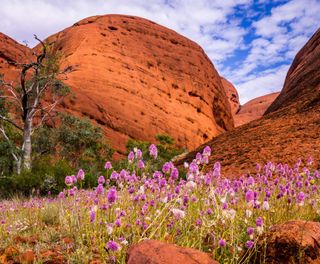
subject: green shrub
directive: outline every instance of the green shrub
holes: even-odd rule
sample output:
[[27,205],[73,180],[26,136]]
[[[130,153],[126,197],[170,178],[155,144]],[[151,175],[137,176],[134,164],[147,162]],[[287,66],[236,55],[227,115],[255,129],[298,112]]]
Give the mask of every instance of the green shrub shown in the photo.
[[[157,142],[156,146],[158,150],[158,156],[156,160],[149,155],[149,147],[151,143],[146,141],[137,140],[129,139],[126,145],[127,150],[127,154],[135,148],[135,147],[141,150],[143,154],[143,160],[149,164],[149,170],[160,170],[165,162],[169,161],[176,156],[183,153],[187,151],[186,149],[178,148],[174,144],[174,140],[171,136],[158,134],[155,138]],[[124,168],[128,166],[127,159],[119,161],[116,165],[116,169]]]
[[[33,138],[33,165],[31,171],[22,171],[19,175],[15,173],[14,162],[10,152],[12,146],[0,135],[0,196],[4,197],[18,193],[25,195],[30,195],[35,193],[46,194],[50,192],[54,194],[59,192],[65,188],[64,180],[66,175],[75,174],[80,167],[86,171],[86,179],[83,187],[89,188],[96,185],[97,175],[104,172],[103,166],[106,160],[111,160],[113,150],[105,139],[100,128],[93,126],[89,120],[81,119],[67,115],[60,115],[61,125],[57,127],[52,127],[45,125],[36,131]],[[7,129],[10,138],[18,140],[13,129]]]
[[33,167],[31,171],[22,171],[21,174],[12,174],[8,176],[0,178],[0,189],[2,197],[7,197],[14,194],[18,193],[25,196],[40,194],[46,194],[49,192],[56,194],[65,188],[65,184],[64,182],[65,176],[74,172],[74,168],[71,167],[68,162],[64,160],[60,160],[54,163],[50,157],[42,157],[44,158],[35,161]]

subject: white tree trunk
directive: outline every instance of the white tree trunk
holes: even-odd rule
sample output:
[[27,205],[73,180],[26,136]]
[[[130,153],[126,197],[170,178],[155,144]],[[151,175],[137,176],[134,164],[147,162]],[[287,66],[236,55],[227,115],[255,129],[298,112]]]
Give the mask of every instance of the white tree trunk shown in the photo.
[[19,156],[19,158],[16,162],[16,164],[17,174],[20,175],[21,171],[21,159]]
[[31,162],[32,146],[31,142],[32,126],[32,119],[28,117],[25,121],[23,137],[22,154],[22,168],[25,169],[30,170],[31,168]]

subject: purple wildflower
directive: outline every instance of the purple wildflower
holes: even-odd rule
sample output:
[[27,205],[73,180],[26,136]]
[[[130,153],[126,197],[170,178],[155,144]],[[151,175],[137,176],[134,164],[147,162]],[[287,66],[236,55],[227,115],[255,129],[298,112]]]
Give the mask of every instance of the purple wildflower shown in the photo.
[[197,219],[196,222],[196,226],[197,226],[201,227],[202,223],[202,220],[201,219]]
[[225,247],[226,245],[226,241],[224,239],[220,239],[218,243],[219,245],[219,247]]
[[128,157],[129,164],[130,162],[131,164],[134,159],[134,153],[133,151],[129,152]]
[[158,151],[156,146],[153,144],[151,144],[149,148],[149,152],[150,156],[151,156],[155,159],[156,159],[158,155]]
[[98,180],[98,184],[102,184],[102,186],[105,182],[105,180],[104,176],[100,175],[102,176],[99,176]]
[[258,217],[256,220],[256,226],[258,227],[262,227],[263,225],[263,221],[262,217]]
[[245,198],[247,202],[250,202],[254,200],[254,192],[252,190],[248,190],[246,193]]
[[203,151],[202,155],[205,156],[210,156],[211,154],[211,148],[208,146],[206,146],[203,150]]
[[103,184],[97,184],[99,185],[95,188],[97,189],[95,190],[97,195],[103,195],[104,193],[104,189]]
[[162,170],[164,173],[169,173],[169,172],[174,166],[172,162],[167,162],[163,165]]
[[142,158],[142,151],[139,149],[137,149],[135,155],[136,159],[138,159],[138,160]]
[[305,196],[304,192],[300,192],[297,196],[298,205],[299,203],[301,206],[304,202]]
[[138,164],[139,169],[143,169],[145,166],[144,162],[141,160],[140,161],[139,159]]
[[176,219],[181,219],[185,217],[185,211],[175,208],[174,209],[173,207],[172,212]]
[[253,234],[254,232],[254,228],[252,227],[248,227],[247,229],[247,233],[249,236]]
[[202,157],[201,153],[197,153],[196,156],[196,161],[199,163],[201,163],[202,159]]
[[90,221],[91,223],[95,221],[96,219],[96,211],[94,210],[90,210]]
[[119,174],[115,171],[113,171],[110,176],[110,179],[113,180],[117,180],[119,176]]
[[253,177],[251,176],[250,176],[247,181],[247,184],[250,185],[254,185],[255,182]]
[[173,180],[177,180],[179,176],[179,172],[177,168],[173,168],[173,169],[171,173],[170,178]]
[[310,156],[307,161],[307,165],[309,166],[312,165],[313,161],[313,158]]
[[70,176],[66,176],[65,179],[65,183],[67,186],[71,186],[73,184],[72,177]]
[[76,176],[73,175],[71,176],[72,180],[72,184],[74,184],[78,181],[77,180]]
[[77,174],[77,179],[80,180],[84,180],[85,176],[85,174],[83,170],[81,169],[80,169]]
[[249,249],[250,249],[254,246],[254,242],[252,240],[248,240],[245,244],[245,247]]
[[261,170],[261,165],[259,164],[257,164],[256,167],[257,172],[260,172]]
[[104,166],[104,168],[108,170],[112,168],[112,165],[110,161],[107,161]]
[[107,195],[108,202],[111,204],[115,202],[117,198],[117,192],[115,188],[114,187],[110,189]]
[[119,218],[115,220],[114,224],[116,227],[120,227],[122,223],[121,222],[120,218]]
[[107,244],[107,248],[114,252],[120,250],[120,245],[116,242],[112,240],[110,240]]
[[198,171],[198,166],[196,162],[191,162],[189,166],[189,171],[192,173],[197,173]]

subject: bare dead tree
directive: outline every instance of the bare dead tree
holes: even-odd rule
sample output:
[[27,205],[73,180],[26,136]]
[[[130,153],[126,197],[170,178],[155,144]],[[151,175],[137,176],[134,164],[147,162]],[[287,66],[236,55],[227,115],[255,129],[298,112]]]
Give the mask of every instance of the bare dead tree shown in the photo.
[[[60,72],[56,54],[50,50],[50,45],[47,45],[34,34],[35,39],[41,44],[42,48],[40,54],[36,55],[36,61],[24,64],[13,62],[10,63],[21,69],[19,85],[15,86],[13,82],[9,83],[0,78],[0,99],[4,101],[3,106],[7,111],[0,111],[0,131],[5,139],[11,144],[15,145],[15,149],[10,152],[15,161],[18,175],[24,169],[30,170],[32,165],[32,136],[35,130],[42,126],[51,116],[55,108],[61,100],[69,91],[62,81],[66,78],[66,73],[72,69],[69,67]],[[6,131],[5,123],[10,126],[13,126],[21,135],[21,142],[18,144],[12,141]]]

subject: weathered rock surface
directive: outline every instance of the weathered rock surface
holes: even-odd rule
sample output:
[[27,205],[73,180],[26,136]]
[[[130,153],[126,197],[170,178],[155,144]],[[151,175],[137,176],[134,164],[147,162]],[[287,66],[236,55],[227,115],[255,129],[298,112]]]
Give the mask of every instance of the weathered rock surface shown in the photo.
[[305,263],[320,263],[320,223],[316,222],[298,221],[290,221],[282,224],[275,225],[258,240],[257,245],[258,250],[252,257],[250,263],[282,264]]
[[179,263],[188,264],[219,264],[215,261],[207,254],[194,249],[181,247],[175,245],[162,242],[154,240],[146,240],[135,245],[129,248],[127,255],[127,263],[130,264],[175,264]]
[[123,152],[127,139],[132,138],[153,141],[156,134],[169,134],[174,138],[178,146],[192,149],[209,139],[227,130],[231,130],[234,126],[229,104],[218,73],[200,46],[175,32],[148,20],[132,16],[116,15],[106,15],[87,18],[60,32],[47,39],[55,44],[55,49],[62,55],[63,67],[69,65],[74,70],[69,74],[66,82],[71,88],[73,95],[64,101],[63,110],[78,116],[85,116],[103,127],[106,137],[111,139],[113,147],[119,152]]
[[[266,114],[270,113],[282,108],[286,107],[290,105],[298,105],[302,106],[300,101],[308,101],[311,93],[315,92],[315,88],[319,89],[320,85],[319,68],[320,70],[320,28],[317,31],[302,49],[298,53],[295,58],[287,74],[285,81],[284,86],[280,94],[274,102],[270,106],[267,110]],[[317,103],[317,98],[315,98],[315,103]]]
[[14,40],[4,34],[0,32],[0,74],[3,74],[5,81],[9,82],[13,81],[16,85],[20,72],[18,68],[14,63],[27,63],[32,54],[29,48],[25,46],[20,44]]
[[[262,118],[251,122],[218,136],[187,155],[186,159],[181,159],[177,164],[192,160],[197,152],[202,150],[205,145],[210,145],[213,150],[213,154],[210,159],[208,169],[210,169],[216,161],[220,160],[222,167],[222,173],[227,176],[237,176],[240,174],[254,172],[256,163],[264,163],[269,161],[293,164],[300,158],[305,160],[311,156],[317,161],[313,166],[317,168],[320,157],[320,67],[314,67],[314,65],[320,65],[320,45],[315,46],[311,43],[319,43],[320,37],[320,31],[319,29],[302,49],[294,60],[293,65],[297,65],[297,61],[301,61],[299,67],[299,73],[311,73],[304,78],[302,74],[298,82],[288,81],[295,79],[291,75],[297,76],[297,72],[290,70],[288,74],[285,87],[284,91],[294,91],[299,90],[299,94],[295,97],[291,92],[293,98],[286,96],[288,103],[284,100],[281,107],[275,111],[270,111],[272,104],[269,109],[269,114],[265,114]],[[306,62],[301,60],[301,58],[307,58]],[[283,96],[280,94],[278,98],[282,100]],[[273,104],[277,105],[277,99]]]
[[237,113],[234,117],[236,127],[245,124],[262,117],[266,110],[277,97],[279,94],[279,92],[274,92],[276,93],[273,93],[258,97],[253,99],[249,101],[243,105],[239,106],[239,109]]
[[240,110],[240,106],[239,95],[236,89],[233,85],[233,84],[223,77],[221,77],[221,81],[227,95],[228,100],[231,108],[231,112],[234,117],[238,112]]
[[279,94],[279,92],[269,94],[259,97],[253,99],[243,105],[240,105],[239,96],[237,91],[233,84],[223,77],[221,77],[221,81],[227,95],[229,103],[231,108],[231,112],[234,119],[235,127],[245,124],[262,117],[266,110],[271,104]]

